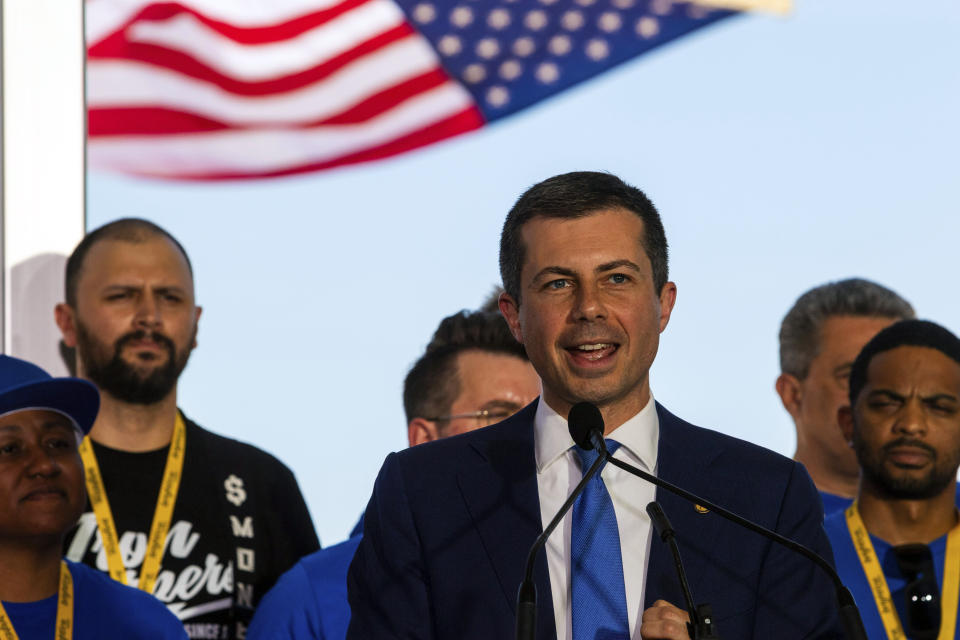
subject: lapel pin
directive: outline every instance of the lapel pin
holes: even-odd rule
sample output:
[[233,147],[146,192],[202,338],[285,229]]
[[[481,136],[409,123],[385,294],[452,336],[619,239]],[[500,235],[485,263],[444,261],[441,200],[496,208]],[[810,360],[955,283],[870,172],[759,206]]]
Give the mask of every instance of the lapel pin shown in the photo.
[[708,513],[709,509],[698,504],[695,504],[694,507],[697,513],[704,514]]

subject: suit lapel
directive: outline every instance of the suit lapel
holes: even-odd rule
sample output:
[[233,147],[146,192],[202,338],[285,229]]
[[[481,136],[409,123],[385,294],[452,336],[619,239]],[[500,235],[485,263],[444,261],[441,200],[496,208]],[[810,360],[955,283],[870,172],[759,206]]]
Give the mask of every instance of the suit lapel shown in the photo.
[[[716,453],[707,451],[690,436],[684,423],[657,404],[660,427],[657,466],[659,477],[690,492],[723,504],[723,500],[717,496],[720,488],[709,485],[707,471]],[[678,543],[692,593],[697,600],[697,586],[701,583],[715,544],[720,517],[711,513],[702,513],[686,500],[658,487],[656,497],[676,532]],[[664,599],[682,608],[684,602],[672,556],[667,544],[653,533],[647,574],[645,608],[658,599]]]
[[[537,405],[534,403],[500,425],[488,428],[487,437],[472,444],[477,457],[461,471],[458,478],[461,493],[493,567],[510,610],[515,616],[517,591],[521,581],[529,549],[542,530],[534,449],[533,420]],[[555,628],[551,593],[545,555],[541,550],[536,561],[534,574],[538,597],[537,618],[537,640],[555,640]]]

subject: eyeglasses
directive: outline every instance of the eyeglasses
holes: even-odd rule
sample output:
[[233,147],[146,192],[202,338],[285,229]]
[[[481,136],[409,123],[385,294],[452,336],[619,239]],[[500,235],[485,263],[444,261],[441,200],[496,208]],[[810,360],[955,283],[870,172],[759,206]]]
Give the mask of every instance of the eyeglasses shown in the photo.
[[474,412],[448,415],[444,416],[424,418],[431,421],[447,421],[460,418],[471,418],[475,419],[483,426],[488,426],[509,417],[514,412],[504,409],[496,409],[492,410],[479,410]]
[[906,634],[913,640],[934,640],[938,637],[941,621],[940,589],[937,583],[932,554],[928,546],[924,544],[907,544],[892,547],[899,568],[908,583],[905,589],[907,618],[904,625]]

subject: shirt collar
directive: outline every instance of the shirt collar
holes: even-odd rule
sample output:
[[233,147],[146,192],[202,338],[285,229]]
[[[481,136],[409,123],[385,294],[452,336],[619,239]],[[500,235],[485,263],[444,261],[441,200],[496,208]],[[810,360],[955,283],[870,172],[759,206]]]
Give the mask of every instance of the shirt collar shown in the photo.
[[[658,441],[659,437],[659,419],[652,395],[643,409],[605,437],[618,441],[621,446],[616,455],[623,451],[639,462],[646,471],[653,473],[656,467]],[[551,408],[541,397],[538,403],[534,421],[535,445],[535,454],[538,473],[542,473],[548,467],[565,454],[574,444],[569,432],[566,419]]]

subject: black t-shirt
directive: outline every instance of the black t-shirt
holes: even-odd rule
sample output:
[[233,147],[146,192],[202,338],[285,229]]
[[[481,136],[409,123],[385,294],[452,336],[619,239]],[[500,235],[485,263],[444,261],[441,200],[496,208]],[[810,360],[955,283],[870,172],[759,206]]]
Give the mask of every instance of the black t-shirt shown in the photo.
[[[182,620],[190,638],[242,639],[257,603],[279,577],[301,557],[320,548],[312,522],[292,472],[276,458],[252,446],[208,432],[186,418],[186,441],[183,473],[157,581],[152,592]],[[118,535],[130,585],[137,585],[169,448],[141,453],[120,451],[93,443]],[[65,545],[67,558],[107,571],[107,565],[94,515],[89,507]]]

